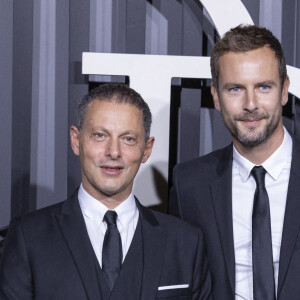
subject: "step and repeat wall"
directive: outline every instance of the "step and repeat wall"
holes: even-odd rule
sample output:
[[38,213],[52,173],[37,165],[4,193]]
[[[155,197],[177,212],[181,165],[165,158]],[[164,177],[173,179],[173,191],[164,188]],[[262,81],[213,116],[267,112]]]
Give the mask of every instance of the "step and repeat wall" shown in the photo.
[[74,124],[77,101],[93,87],[108,82],[115,82],[127,84],[136,89],[148,101],[154,117],[152,132],[156,139],[153,155],[148,163],[141,168],[134,190],[136,194],[145,205],[166,211],[168,193],[171,183],[172,169],[175,164],[207,153],[230,143],[230,137],[223,125],[220,114],[214,110],[210,92],[209,56],[216,39],[230,28],[240,23],[252,23],[269,28],[283,44],[292,83],[289,102],[283,111],[285,126],[296,134],[300,134],[300,93],[298,89],[300,61],[299,51],[300,47],[300,0],[227,0],[202,1],[194,0],[117,0],[113,1],[97,0],[31,0],[0,1],[0,95],[1,99],[0,122],[1,149],[0,162],[1,167],[0,180],[1,199],[0,204],[0,232],[3,236],[11,218],[62,201],[80,185],[80,167],[78,157],[73,156],[69,141],[69,126]]

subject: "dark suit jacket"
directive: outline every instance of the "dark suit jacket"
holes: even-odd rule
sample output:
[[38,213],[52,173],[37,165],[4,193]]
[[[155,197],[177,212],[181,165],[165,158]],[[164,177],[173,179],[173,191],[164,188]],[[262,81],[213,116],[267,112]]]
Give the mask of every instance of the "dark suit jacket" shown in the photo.
[[[232,165],[233,149],[231,144],[225,148],[213,152],[207,155],[191,161],[183,163],[175,167],[174,172],[173,186],[170,193],[169,212],[202,229],[207,250],[210,268],[212,274],[213,294],[213,299],[234,299],[235,287],[235,264],[233,234],[232,209]],[[293,139],[293,152],[286,207],[279,264],[278,300],[300,299],[300,173],[300,140]]]
[[[61,203],[32,213],[13,222],[10,227],[1,265],[0,266],[0,299],[19,300],[39,299],[66,300],[102,299],[98,279],[95,256],[88,235],[77,197],[77,192],[72,197]],[[151,211],[143,206],[137,201],[140,217],[143,244],[140,248],[143,253],[143,277],[138,279],[141,283],[140,297],[131,296],[127,286],[122,287],[127,290],[123,297],[111,295],[110,299],[115,300],[129,299],[127,300],[154,299],[166,297],[170,299],[209,299],[211,285],[210,277],[201,234],[199,230],[173,217]],[[189,284],[189,288],[164,290],[158,291],[158,287],[163,286],[179,285],[181,284]],[[122,266],[126,263],[127,255]]]

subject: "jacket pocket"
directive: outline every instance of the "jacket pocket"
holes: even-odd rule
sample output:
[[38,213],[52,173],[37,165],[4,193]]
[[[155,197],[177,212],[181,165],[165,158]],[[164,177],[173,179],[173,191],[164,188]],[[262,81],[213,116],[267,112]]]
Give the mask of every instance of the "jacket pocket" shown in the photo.
[[166,298],[171,299],[190,299],[190,292],[191,294],[190,288],[174,288],[176,289],[158,290],[156,294],[156,299],[162,299]]

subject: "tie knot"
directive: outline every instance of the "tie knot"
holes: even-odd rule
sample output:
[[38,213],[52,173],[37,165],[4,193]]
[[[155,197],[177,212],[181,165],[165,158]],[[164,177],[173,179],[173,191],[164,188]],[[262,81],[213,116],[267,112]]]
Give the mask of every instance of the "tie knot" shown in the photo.
[[117,213],[115,211],[109,210],[105,213],[103,220],[107,223],[108,227],[110,225],[116,225]]
[[264,182],[266,171],[262,166],[256,166],[252,169],[251,173],[253,176],[255,180],[257,185],[264,185]]

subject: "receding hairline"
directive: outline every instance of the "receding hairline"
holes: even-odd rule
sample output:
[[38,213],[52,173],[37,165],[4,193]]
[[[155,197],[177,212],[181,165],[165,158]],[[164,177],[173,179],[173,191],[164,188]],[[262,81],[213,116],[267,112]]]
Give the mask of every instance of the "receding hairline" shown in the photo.
[[118,103],[130,104],[136,107],[142,112],[143,118],[143,122],[145,133],[145,140],[147,141],[150,136],[150,132],[152,120],[152,115],[149,107],[147,103],[138,92],[129,87],[125,85],[121,84],[110,83],[101,85],[89,91],[79,102],[77,107],[76,126],[81,131],[84,122],[86,111],[89,105],[96,100],[101,101],[113,102]]
[[147,141],[149,137],[146,140],[146,132],[144,124],[144,117],[143,110],[141,109],[136,105],[134,103],[128,102],[119,101],[120,99],[119,97],[119,99],[113,96],[113,97],[106,98],[108,97],[95,97],[87,106],[85,110],[84,119],[83,117],[82,128],[78,131],[81,131],[85,125],[86,123],[86,117],[89,111],[90,113],[91,109],[91,107],[96,101],[100,102],[104,102],[121,106],[127,106],[135,108],[137,113],[139,113],[139,117],[141,122],[141,126],[145,137],[145,142]]
[[130,106],[136,108],[140,113],[143,121],[143,111],[139,106],[134,103],[127,101],[122,101],[121,97],[116,97],[116,95],[111,96],[113,97],[96,97],[91,100],[86,107],[83,121],[83,124],[85,119],[87,111],[91,105],[97,101],[99,102],[103,102],[110,103],[118,105],[125,105]]

